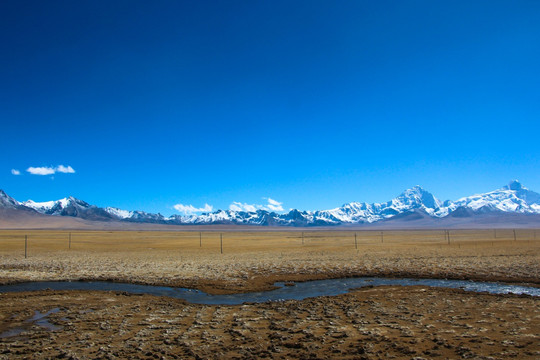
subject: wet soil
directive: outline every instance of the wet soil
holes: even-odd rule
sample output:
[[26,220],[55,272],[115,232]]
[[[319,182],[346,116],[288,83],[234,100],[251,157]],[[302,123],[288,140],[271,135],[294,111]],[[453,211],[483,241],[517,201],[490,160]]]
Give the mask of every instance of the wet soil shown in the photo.
[[[364,272],[340,271],[333,271],[328,273],[315,273],[293,274],[286,273],[265,275],[255,274],[250,275],[248,279],[228,281],[207,279],[186,279],[161,281],[157,280],[134,281],[127,277],[117,277],[111,278],[100,276],[84,277],[68,281],[101,281],[147,285],[186,288],[199,290],[212,295],[232,294],[250,292],[259,292],[272,290],[277,288],[274,284],[279,281],[288,284],[316,280],[336,279],[362,277],[405,278],[430,279],[434,278],[454,280],[466,280],[486,282],[496,282],[536,287],[540,287],[540,278],[528,277],[520,277],[498,276],[480,274],[476,275],[465,275],[443,274],[447,276],[433,276],[433,274],[423,274],[416,271],[386,271]],[[5,285],[26,282],[29,280],[15,280],[4,281],[0,280],[0,285]]]
[[451,359],[467,358],[486,359],[540,359],[540,299],[527,296],[478,294],[449,289],[438,289],[418,286],[412,287],[389,286],[359,289],[344,295],[278,302],[229,306],[196,305],[170,298],[110,292],[72,291],[46,291],[0,294],[0,333],[19,327],[38,312],[44,314],[57,331],[33,324],[15,336],[0,338],[0,359],[48,358],[95,359],[129,358],[134,359],[245,359],[264,358],[287,359],[426,359],[430,358]]
[[[418,272],[400,271],[354,272],[348,271],[335,271],[331,273],[282,274],[266,275],[252,275],[247,282],[227,282],[206,280],[202,279],[196,282],[192,281],[179,281],[172,283],[165,283],[155,282],[151,285],[192,288],[200,290],[210,294],[232,294],[240,292],[254,292],[271,290],[277,288],[273,285],[277,282],[283,282],[287,283],[317,280],[363,277],[409,278],[424,278],[429,279],[434,277],[427,274],[422,275]],[[536,287],[540,287],[540,278],[522,277],[516,277],[485,275],[454,275],[446,274],[446,276],[440,278],[455,280],[467,280],[487,282],[497,282],[522,285]]]

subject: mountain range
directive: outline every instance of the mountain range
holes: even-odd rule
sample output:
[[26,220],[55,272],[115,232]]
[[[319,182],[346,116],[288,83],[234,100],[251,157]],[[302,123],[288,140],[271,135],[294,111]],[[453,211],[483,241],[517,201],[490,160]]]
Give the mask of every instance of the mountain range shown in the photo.
[[420,186],[415,186],[405,191],[392,200],[382,203],[370,203],[351,202],[331,210],[303,211],[293,209],[285,213],[279,213],[260,210],[252,212],[228,210],[223,210],[195,215],[173,215],[169,217],[142,211],[129,211],[111,207],[101,208],[70,196],[56,201],[36,202],[31,200],[19,202],[0,190],[0,209],[6,209],[0,216],[7,211],[23,212],[27,215],[32,213],[60,217],[72,217],[92,221],[97,221],[178,225],[247,225],[270,226],[342,226],[414,222],[420,224],[427,221],[446,221],[447,223],[453,219],[469,219],[508,216],[514,221],[521,216],[535,216],[540,214],[540,194],[526,188],[515,179],[504,187],[490,192],[464,197],[455,201],[441,201]]

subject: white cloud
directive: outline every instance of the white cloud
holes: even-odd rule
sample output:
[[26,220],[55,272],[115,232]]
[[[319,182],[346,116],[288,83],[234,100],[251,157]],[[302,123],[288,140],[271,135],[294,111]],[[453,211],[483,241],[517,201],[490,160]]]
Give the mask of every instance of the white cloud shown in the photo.
[[267,198],[268,203],[267,207],[273,211],[284,211],[283,207],[282,206],[283,203],[270,198]]
[[238,202],[234,202],[230,204],[229,209],[233,211],[237,211],[254,212],[258,210],[274,211],[279,212],[284,210],[282,206],[283,203],[270,198],[264,198],[268,203],[263,205],[259,204],[250,204]]
[[197,208],[192,205],[177,204],[173,206],[177,211],[184,214],[185,215],[190,215],[195,213],[206,212],[210,212],[213,210],[213,206],[206,204],[201,208]]
[[11,173],[14,175],[19,175],[21,174],[19,170],[15,169],[11,169]]
[[75,170],[70,166],[58,165],[60,166],[54,167],[29,167],[26,171],[31,174],[36,175],[52,175],[56,173],[56,172],[65,173],[75,173]]
[[260,205],[253,205],[245,203],[236,202],[232,202],[234,203],[230,204],[229,209],[235,211],[239,211],[254,212],[262,206]]
[[34,175],[50,175],[55,173],[55,169],[50,167],[29,167],[26,171]]
[[75,170],[70,166],[59,165],[56,169],[57,172],[66,173],[75,173]]

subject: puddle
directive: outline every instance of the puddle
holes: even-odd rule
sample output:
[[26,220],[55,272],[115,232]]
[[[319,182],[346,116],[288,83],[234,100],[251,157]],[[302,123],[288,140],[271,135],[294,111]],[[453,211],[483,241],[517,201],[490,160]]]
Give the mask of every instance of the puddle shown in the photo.
[[6,338],[11,337],[18,336],[27,331],[33,326],[31,325],[36,325],[49,331],[57,331],[62,329],[63,327],[55,325],[49,322],[47,318],[50,314],[59,312],[61,310],[59,308],[55,308],[45,313],[42,313],[36,310],[34,313],[34,316],[24,321],[23,325],[10,329],[0,334],[0,338]]
[[62,329],[62,327],[60,326],[55,325],[49,322],[47,318],[50,314],[58,312],[60,310],[59,308],[55,308],[45,313],[40,313],[39,311],[35,311],[35,315],[30,319],[29,319],[25,322],[33,322],[37,325],[49,331],[56,331]]
[[352,278],[319,280],[294,283],[294,286],[285,286],[284,282],[275,283],[278,289],[268,291],[223,295],[211,295],[201,291],[192,289],[108,282],[34,282],[0,286],[0,292],[12,292],[46,290],[89,290],[125,292],[133,294],[146,294],[183,299],[191,303],[214,305],[236,305],[248,302],[257,303],[270,301],[301,300],[309,297],[330,296],[348,293],[350,289],[370,286],[393,285],[409,286],[418,285],[447,288],[463,289],[467,291],[482,292],[487,292],[495,294],[525,294],[533,296],[540,296],[540,288],[489,282],[481,282],[461,280],[390,278]]
[[17,327],[18,328],[10,329],[0,334],[0,338],[6,338],[18,336],[22,333],[28,330],[27,328]]

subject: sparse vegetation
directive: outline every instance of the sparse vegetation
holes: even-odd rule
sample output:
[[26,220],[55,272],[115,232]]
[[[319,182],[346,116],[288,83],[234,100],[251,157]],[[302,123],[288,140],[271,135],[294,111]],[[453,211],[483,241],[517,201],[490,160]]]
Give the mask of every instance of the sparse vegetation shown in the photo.
[[[513,241],[513,229],[497,231],[496,239],[493,231],[454,230],[450,232],[450,242],[445,231],[384,231],[384,243],[380,231],[324,231],[302,232],[203,232],[201,237],[200,232],[153,232],[133,231],[115,232],[93,231],[6,231],[0,232],[0,280],[4,283],[22,281],[93,279],[193,287],[213,292],[228,291],[247,291],[270,287],[274,280],[314,279],[328,277],[373,275],[477,279],[540,283],[540,241],[535,241],[534,230],[517,230],[517,240]],[[28,234],[28,259],[24,258],[24,236]],[[223,234],[223,254],[221,254],[221,234]]]
[[[539,357],[540,299],[524,296],[476,294],[450,289],[382,287],[356,291],[341,296],[272,303],[235,306],[215,306],[188,304],[174,299],[113,293],[49,291],[3,294],[0,306],[0,333],[25,326],[21,335],[0,338],[0,358],[53,357],[81,358],[349,358],[360,359],[383,358],[535,358]],[[304,231],[303,238],[301,231],[223,232],[223,255],[221,251],[221,232],[139,232],[71,231],[71,250],[68,231],[0,231],[0,278],[3,283],[22,281],[95,279],[193,287],[216,293],[268,289],[275,280],[301,280],[331,277],[372,275],[480,279],[540,284],[540,241],[536,241],[534,230],[517,230],[515,241],[512,229],[492,231],[450,230],[450,241],[445,231],[384,231],[384,241],[380,231],[355,231],[343,231]],[[47,319],[62,330],[52,331],[27,322],[35,310],[45,315],[53,309]],[[24,236],[28,234],[28,258],[24,258]]]

